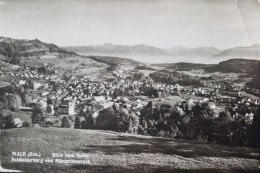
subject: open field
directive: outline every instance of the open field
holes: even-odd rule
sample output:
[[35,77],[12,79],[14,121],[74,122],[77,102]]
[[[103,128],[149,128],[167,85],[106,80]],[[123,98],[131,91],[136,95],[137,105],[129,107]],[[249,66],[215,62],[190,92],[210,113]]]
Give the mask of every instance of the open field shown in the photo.
[[154,70],[139,70],[139,72],[143,72],[145,76],[149,76],[150,73],[157,72]]
[[196,69],[198,70],[184,71],[179,71],[183,73],[194,77],[194,76],[201,77],[209,77],[212,75],[208,73],[205,73],[203,69]]
[[108,65],[103,63],[100,63],[91,59],[87,58],[83,58],[78,56],[76,56],[65,58],[55,58],[53,54],[52,56],[49,55],[44,58],[38,59],[36,60],[38,61],[33,62],[30,60],[25,60],[32,66],[34,66],[38,64],[38,63],[42,63],[42,64],[46,63],[52,67],[54,67],[58,72],[57,76],[61,76],[66,72],[70,72],[74,75],[72,76],[83,76],[87,74],[91,74],[95,76],[95,74],[100,74],[98,73],[108,67]]
[[[237,147],[229,147],[215,144],[211,144],[182,140],[178,140],[126,134],[106,131],[92,130],[58,129],[60,128],[25,128],[21,129],[1,130],[1,158],[2,167],[9,169],[15,169],[27,172],[57,172],[71,172],[75,173],[80,172],[148,172],[218,172],[258,172],[258,150],[249,148]],[[90,155],[90,165],[57,164],[49,163],[17,163],[11,162],[11,151],[22,152],[34,152],[41,153],[41,158],[50,158],[52,153],[86,153]]]
[[180,102],[184,101],[185,100],[178,96],[170,96],[162,98],[157,98],[150,100],[153,101],[156,103],[160,103],[165,104],[174,105]]
[[9,110],[4,110],[4,113],[7,115],[12,115],[10,116],[14,119],[15,118],[19,118],[23,121],[31,122],[31,113],[27,112],[21,112],[23,111],[18,112],[14,112]]

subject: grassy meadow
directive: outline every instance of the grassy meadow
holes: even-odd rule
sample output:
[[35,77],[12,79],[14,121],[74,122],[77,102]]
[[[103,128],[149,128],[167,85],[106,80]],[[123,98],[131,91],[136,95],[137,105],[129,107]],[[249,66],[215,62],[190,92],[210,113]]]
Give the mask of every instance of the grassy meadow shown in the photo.
[[[26,172],[71,172],[75,173],[88,172],[136,172],[178,172],[233,172],[258,172],[258,159],[259,157],[258,150],[250,148],[225,146],[221,145],[190,141],[146,136],[134,135],[98,130],[81,130],[75,129],[45,128],[33,127],[31,128],[9,129],[1,131],[1,150],[0,159],[3,168],[20,170]],[[90,165],[73,164],[33,163],[19,163],[11,162],[11,151],[22,152],[32,152],[41,153],[41,158],[50,158],[52,153],[64,153],[74,154],[87,153],[90,157]]]

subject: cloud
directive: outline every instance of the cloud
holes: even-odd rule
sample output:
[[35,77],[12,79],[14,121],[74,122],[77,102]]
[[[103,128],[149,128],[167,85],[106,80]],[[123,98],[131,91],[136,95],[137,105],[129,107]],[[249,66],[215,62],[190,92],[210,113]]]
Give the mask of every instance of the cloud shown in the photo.
[[0,5],[4,5],[5,3],[5,1],[0,1]]

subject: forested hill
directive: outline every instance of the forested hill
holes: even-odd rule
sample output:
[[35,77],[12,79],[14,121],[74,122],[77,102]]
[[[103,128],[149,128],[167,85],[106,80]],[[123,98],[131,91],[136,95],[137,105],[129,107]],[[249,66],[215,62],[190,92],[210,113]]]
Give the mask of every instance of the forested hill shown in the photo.
[[181,70],[186,70],[197,69],[201,68],[210,67],[214,66],[216,64],[210,64],[194,63],[181,62],[177,63],[172,63],[156,64],[152,64],[152,66],[162,67],[168,69],[173,69],[183,71]]
[[42,42],[37,39],[31,40],[19,39],[15,39],[4,37],[0,37],[0,54],[6,57],[16,57],[25,56],[23,57],[31,56],[42,55],[48,52],[66,53],[65,52],[67,51],[65,51],[54,44],[50,44]]
[[206,69],[209,71],[216,71],[227,72],[242,73],[246,73],[255,74],[258,70],[260,67],[260,61],[258,60],[240,59],[231,59],[229,60],[220,62],[218,65],[213,66],[209,68]]

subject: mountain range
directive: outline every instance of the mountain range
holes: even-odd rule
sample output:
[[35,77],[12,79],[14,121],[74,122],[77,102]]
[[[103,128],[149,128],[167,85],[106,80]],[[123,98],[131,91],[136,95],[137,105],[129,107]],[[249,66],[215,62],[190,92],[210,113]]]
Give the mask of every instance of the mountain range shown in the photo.
[[142,44],[132,46],[122,45],[116,45],[108,43],[107,43],[103,45],[93,46],[82,46],[64,47],[65,50],[76,51],[74,52],[81,53],[85,53],[93,55],[97,54],[102,55],[137,55],[156,56],[168,56],[172,55],[168,52],[162,49],[155,47],[149,46]]
[[107,44],[96,46],[81,46],[63,47],[59,47],[54,44],[50,44],[42,42],[37,39],[32,40],[18,39],[14,39],[6,37],[0,37],[0,59],[5,59],[5,57],[34,56],[41,56],[52,52],[61,53],[72,54],[75,52],[82,55],[99,55],[107,57],[109,56],[132,59],[139,62],[150,63],[171,63],[184,62],[193,63],[214,64],[231,59],[253,59],[260,60],[260,44],[255,44],[251,46],[247,47],[236,47],[228,49],[222,50],[213,47],[209,47],[189,48],[181,46],[175,46],[169,49],[163,49],[155,47],[142,44],[131,46],[121,45]]
[[212,47],[207,47],[189,48],[181,46],[175,46],[169,49],[163,49],[155,47],[142,44],[138,45],[129,46],[125,45],[116,45],[107,43],[103,45],[93,46],[79,46],[63,47],[63,49],[85,55],[116,56],[127,58],[147,63],[166,63],[183,62],[202,63],[200,62],[207,63],[216,63],[227,60],[233,58],[256,59],[260,60],[260,45],[258,44],[248,47],[236,47],[228,49],[223,50]]
[[224,50],[221,52],[213,56],[213,58],[216,58],[222,60],[226,60],[232,58],[236,58],[255,59],[255,58],[259,60],[260,58],[260,44],[255,44],[249,47],[237,47]]

